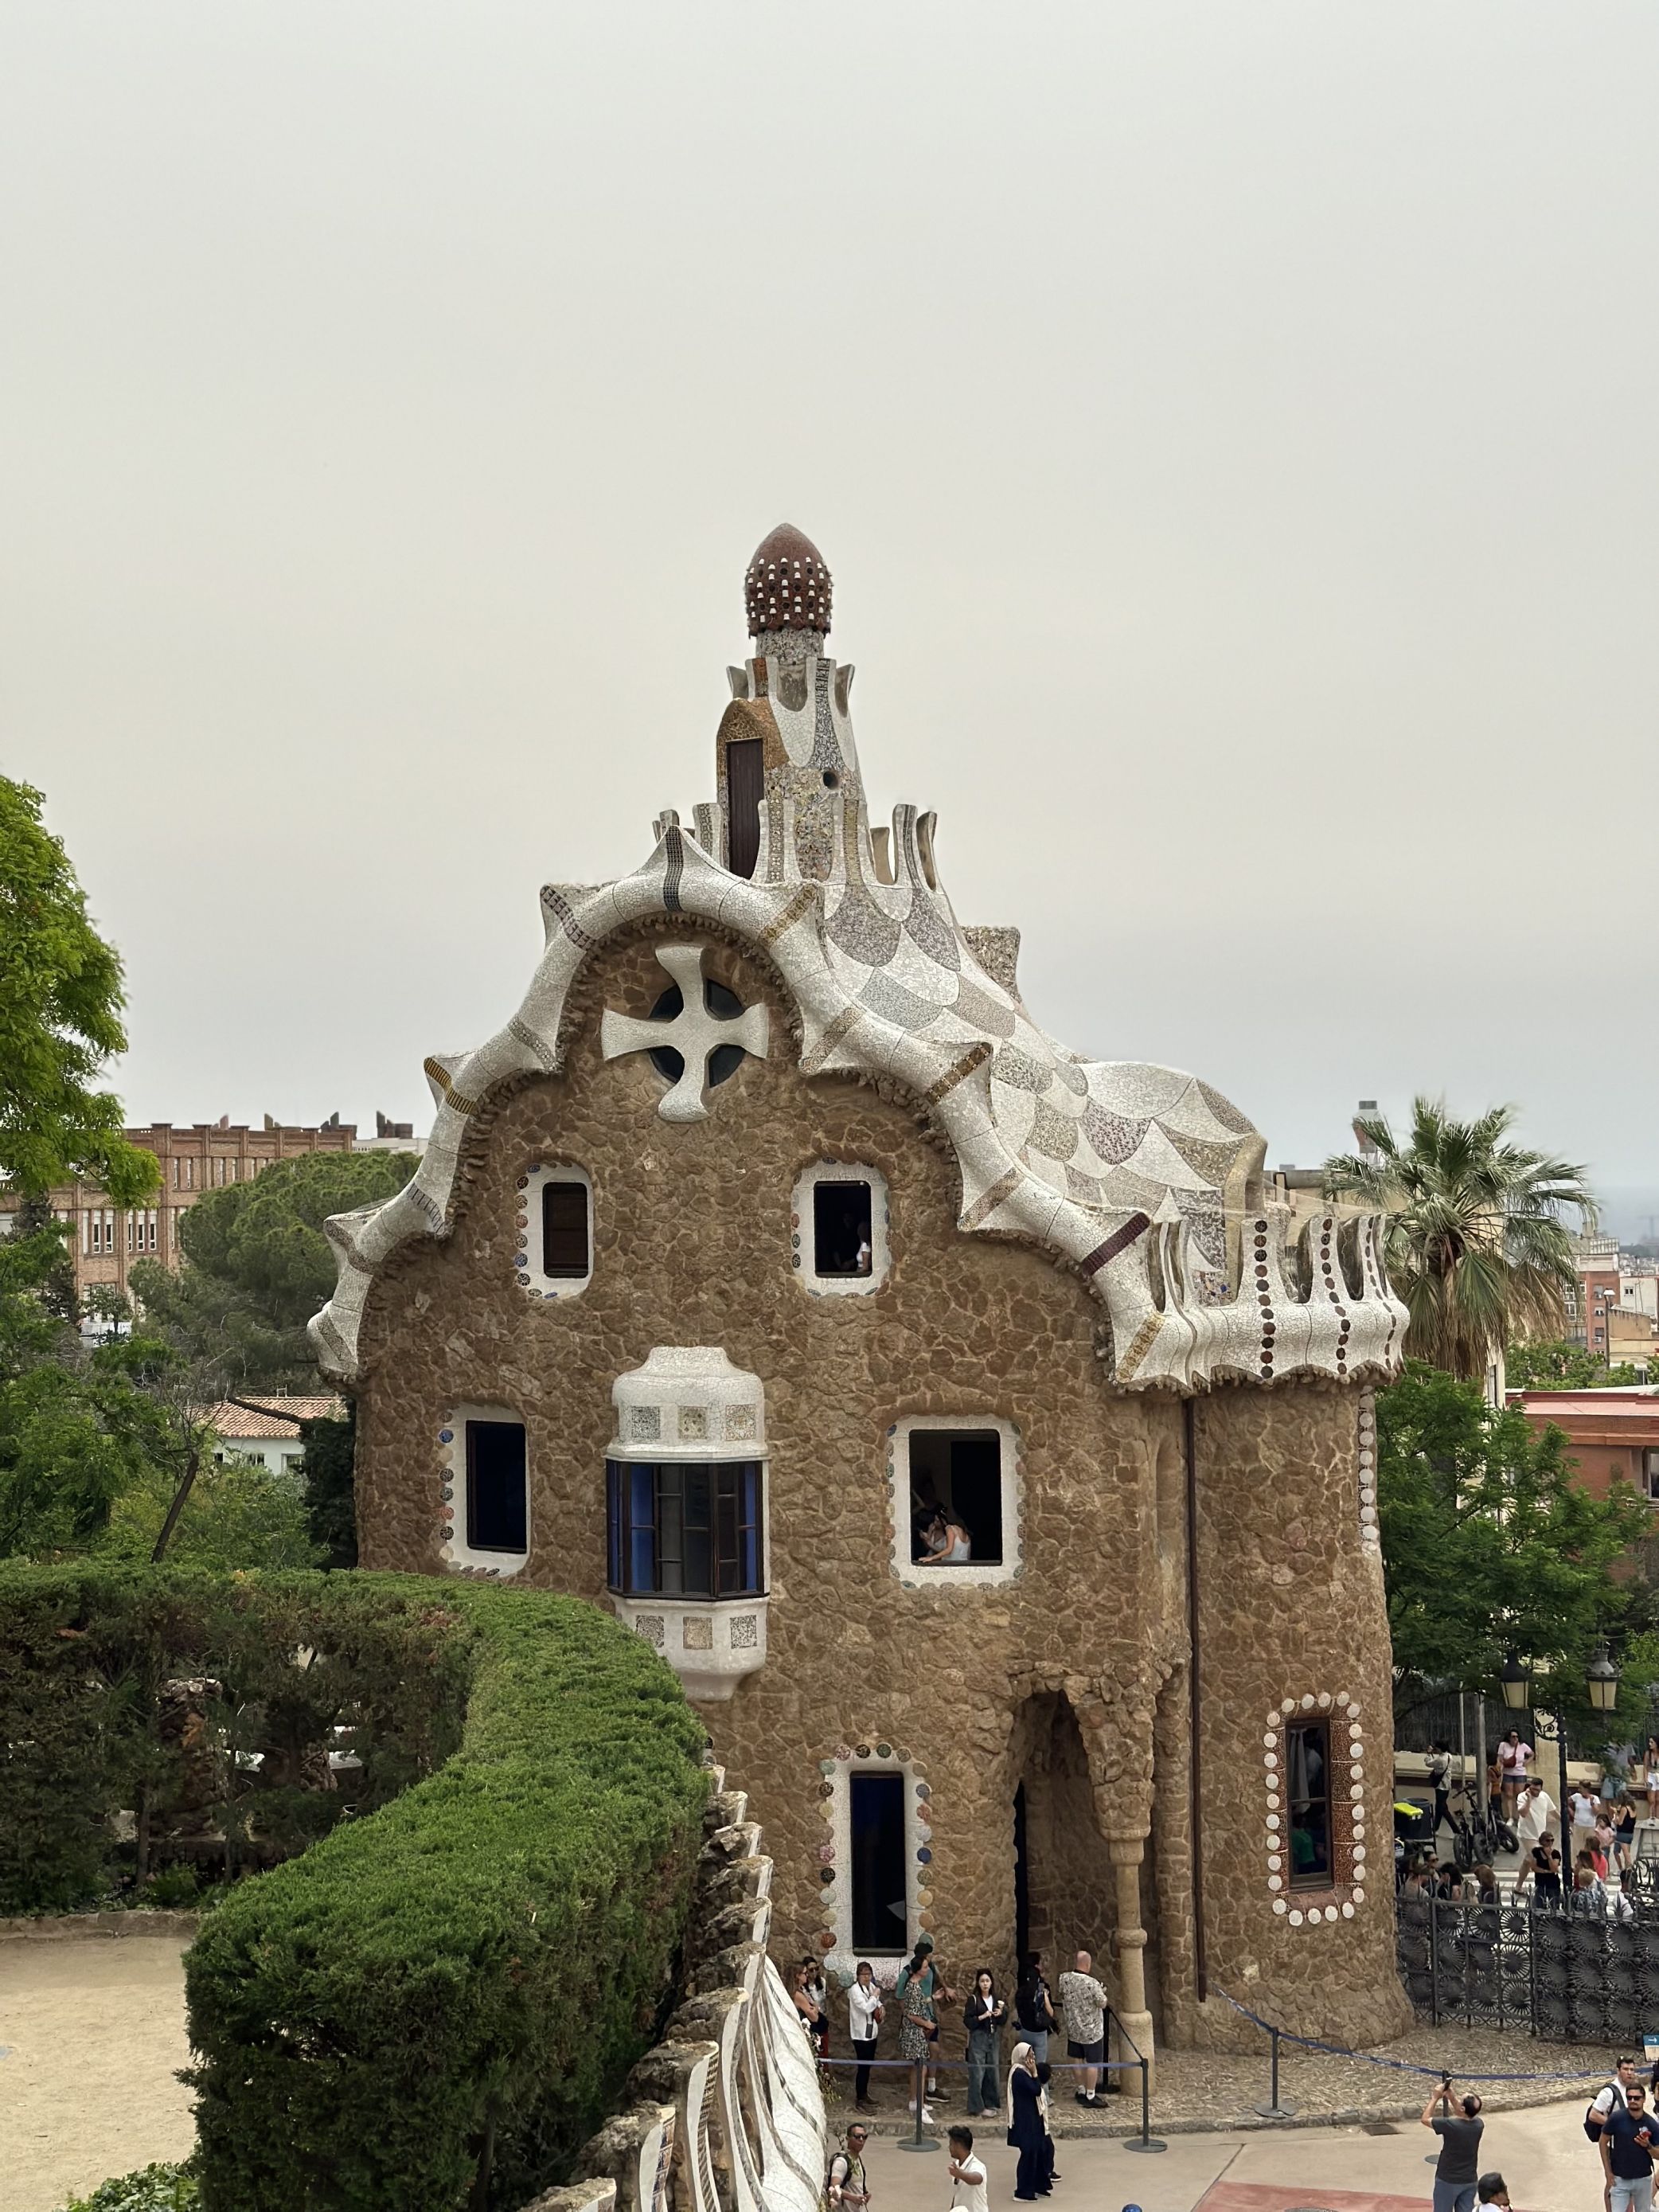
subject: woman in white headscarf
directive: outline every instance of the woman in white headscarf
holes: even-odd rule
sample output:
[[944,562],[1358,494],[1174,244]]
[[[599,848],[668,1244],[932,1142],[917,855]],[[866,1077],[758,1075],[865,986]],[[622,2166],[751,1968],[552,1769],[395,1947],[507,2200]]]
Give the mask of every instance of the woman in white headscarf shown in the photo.
[[1041,2088],[1031,2045],[1024,2040],[1016,2045],[1011,2062],[1006,2092],[1007,2142],[1018,2152],[1014,2195],[1017,2201],[1036,2201],[1043,2184],[1045,2134],[1041,2111]]

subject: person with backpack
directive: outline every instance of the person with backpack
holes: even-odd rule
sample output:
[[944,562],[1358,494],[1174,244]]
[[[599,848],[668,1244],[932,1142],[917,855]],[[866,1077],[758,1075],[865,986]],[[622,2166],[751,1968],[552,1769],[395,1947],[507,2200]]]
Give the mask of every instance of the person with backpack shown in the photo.
[[862,2160],[869,2130],[861,2124],[855,2123],[848,2130],[845,2149],[833,2155],[825,2178],[824,2201],[830,2212],[842,2212],[842,2208],[851,2208],[851,2212],[864,2212],[872,2201]]
[[1646,2110],[1644,2088],[1639,2081],[1633,2081],[1626,2092],[1624,2104],[1609,2111],[1599,2130],[1599,2144],[1606,2180],[1608,2212],[1652,2212],[1654,2151],[1659,2145],[1659,2124]]
[[1027,1954],[1024,1972],[1017,1986],[1014,2003],[1016,2021],[1024,2040],[1030,2044],[1037,2064],[1047,2064],[1048,2036],[1057,2024],[1048,1985],[1042,1974],[1041,1953],[1032,1952]]
[[1624,2107],[1631,2087],[1638,2084],[1639,2076],[1636,2061],[1621,2056],[1617,2061],[1614,2076],[1598,2092],[1584,2115],[1584,2131],[1592,2142],[1599,2141],[1601,2128],[1613,2109]]

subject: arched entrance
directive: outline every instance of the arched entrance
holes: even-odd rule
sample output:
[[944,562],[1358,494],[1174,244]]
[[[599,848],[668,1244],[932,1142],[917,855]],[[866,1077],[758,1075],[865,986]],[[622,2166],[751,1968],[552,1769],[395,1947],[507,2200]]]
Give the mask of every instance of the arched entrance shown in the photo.
[[1073,1706],[1063,1691],[1033,1693],[1016,1710],[1011,1735],[1008,1770],[1014,1829],[1014,1933],[1017,1953],[1042,1952],[1052,1981],[1079,1948],[1093,1952],[1100,1972],[1109,1966],[1115,1919],[1113,1872],[1097,1814],[1087,1753]]

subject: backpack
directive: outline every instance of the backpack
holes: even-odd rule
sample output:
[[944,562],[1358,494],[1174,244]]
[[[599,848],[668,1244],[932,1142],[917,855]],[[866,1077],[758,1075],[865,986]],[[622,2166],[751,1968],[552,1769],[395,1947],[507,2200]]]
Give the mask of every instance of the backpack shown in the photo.
[[[1583,2133],[1591,2142],[1600,2144],[1607,2118],[1611,2118],[1612,2106],[1606,2116],[1596,2112],[1595,2100],[1592,2100],[1587,2107],[1583,2120]],[[1624,2107],[1626,2102],[1622,2087],[1616,2078],[1607,2086],[1611,2089],[1615,2106]]]

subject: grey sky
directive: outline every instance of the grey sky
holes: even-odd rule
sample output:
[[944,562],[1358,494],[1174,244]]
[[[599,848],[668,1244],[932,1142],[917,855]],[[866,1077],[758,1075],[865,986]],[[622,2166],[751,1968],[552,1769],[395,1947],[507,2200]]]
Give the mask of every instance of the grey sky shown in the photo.
[[603,879],[645,857],[653,812],[708,797],[725,665],[744,653],[740,572],[756,541],[786,518],[816,538],[836,576],[836,654],[859,665],[853,708],[872,796],[937,805],[941,870],[963,921],[1018,922],[1033,1013],[1079,1048],[1194,1067],[1255,1118],[1276,1160],[1318,1158],[1360,1096],[1520,1101],[1529,1133],[1620,1185],[1656,1184],[1655,963],[1658,21],[1650,1],[944,5],[161,4],[74,4],[0,11],[0,761],[37,783],[129,968],[132,1050],[120,1077],[134,1118],[429,1116],[422,1055],[477,1042],[516,1004],[539,950],[538,884]]

